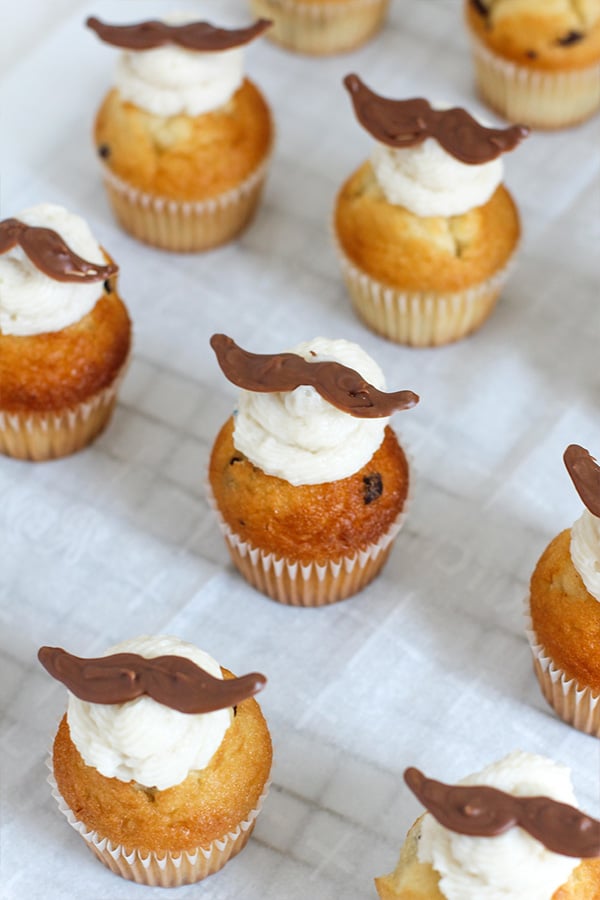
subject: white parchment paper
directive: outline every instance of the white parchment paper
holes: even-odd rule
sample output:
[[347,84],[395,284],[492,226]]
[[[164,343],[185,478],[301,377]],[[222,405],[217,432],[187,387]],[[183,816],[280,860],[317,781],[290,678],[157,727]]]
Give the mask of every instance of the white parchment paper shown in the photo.
[[[355,70],[375,89],[390,96],[424,96],[484,112],[475,95],[459,0],[394,0],[389,23],[378,38],[356,53],[323,61],[291,55],[261,40],[247,50],[247,70],[269,97],[277,121],[277,147],[262,209],[240,241],[206,255],[177,256],[140,245],[117,229],[104,196],[90,135],[93,114],[109,84],[117,53],[81,26],[88,12],[109,20],[134,21],[178,7],[172,3],[99,0],[48,31],[10,70],[1,87],[0,212],[4,218],[35,202],[58,202],[81,214],[121,267],[120,287],[135,324],[135,354],[112,425],[93,447],[64,461],[35,465],[0,458],[0,632],[1,798],[0,893],[11,900],[104,900],[203,896],[212,900],[375,900],[373,877],[393,869],[403,836],[420,809],[401,779],[407,764],[443,780],[457,779],[515,748],[544,753],[571,766],[580,802],[591,814],[600,815],[600,744],[561,723],[544,703],[534,678],[521,614],[530,572],[549,539],[579,516],[581,506],[560,459],[570,441],[600,453],[598,120],[569,131],[534,135],[506,159],[506,180],[521,209],[525,236],[516,267],[494,317],[472,338],[444,349],[417,351],[384,342],[356,320],[342,284],[328,228],[334,199],[341,182],[369,153],[369,139],[355,120],[341,78]],[[40,644],[57,644],[89,656],[126,637],[147,632],[172,632],[203,647],[235,672],[263,670],[270,680],[260,702],[271,726],[276,755],[273,786],[253,838],[244,853],[205,884],[169,891],[132,885],[104,870],[58,812],[46,784],[44,759],[65,703],[65,692],[35,662]],[[420,406],[393,419],[415,462],[415,494],[410,516],[381,577],[354,599],[324,610],[297,610],[276,605],[250,589],[232,568],[202,488],[210,447],[234,403],[235,389],[226,383],[207,344],[213,331],[225,331],[253,352],[274,352],[319,334],[358,341],[380,362],[391,389],[411,388],[423,397]],[[243,0],[185,4],[222,22],[249,20]]]

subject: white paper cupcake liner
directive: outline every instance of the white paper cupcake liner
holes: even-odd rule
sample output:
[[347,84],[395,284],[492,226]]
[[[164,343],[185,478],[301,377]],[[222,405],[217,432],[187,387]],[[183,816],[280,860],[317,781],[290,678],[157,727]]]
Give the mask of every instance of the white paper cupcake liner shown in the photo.
[[355,310],[368,327],[380,335],[398,343],[418,347],[438,346],[461,339],[479,328],[492,312],[512,268],[516,247],[505,265],[486,280],[463,291],[446,293],[434,292],[402,291],[377,281],[352,263],[336,240],[344,280]]
[[542,71],[523,66],[498,56],[471,33],[473,53],[477,84],[482,97],[492,108],[511,121],[548,129],[566,127],[585,120],[600,107],[600,61],[595,65],[584,68],[557,72]]
[[378,540],[352,555],[322,564],[311,562],[305,564],[264,551],[239,537],[224,520],[219,510],[208,479],[206,483],[206,493],[209,504],[212,508],[234,564],[250,584],[273,600],[288,605],[311,607],[323,606],[346,599],[359,591],[375,578],[387,560],[393,542],[404,523],[412,500],[414,479],[412,461],[403,444],[402,449],[407,461],[409,475],[408,490],[402,510],[387,531]]
[[249,224],[259,201],[270,160],[270,152],[256,169],[238,186],[211,198],[201,201],[180,201],[150,194],[127,183],[117,176],[106,164],[102,164],[105,185],[115,216],[125,230],[143,242],[174,252],[196,252],[209,249],[231,240]]
[[257,805],[242,822],[221,838],[212,842],[207,847],[198,847],[194,851],[166,852],[143,852],[136,849],[129,849],[102,836],[96,831],[88,829],[75,815],[61,795],[54,776],[51,754],[47,762],[49,773],[47,780],[59,808],[71,826],[77,831],[100,861],[116,874],[126,879],[151,886],[173,887],[196,882],[218,871],[234,856],[242,850],[251,835],[257,817],[268,793],[270,782],[266,783]]
[[274,23],[265,36],[291,50],[312,55],[324,55],[347,51],[365,42],[381,27],[389,5],[389,0],[347,0],[343,2],[325,2],[308,3],[301,0],[249,0],[254,15],[271,19]]
[[129,361],[128,359],[112,383],[94,395],[90,399],[75,406],[56,411],[21,413],[0,412],[0,452],[19,459],[41,461],[59,458],[74,453],[88,445],[108,424],[115,404],[118,390],[126,372]]
[[594,694],[590,688],[583,687],[573,678],[569,678],[564,671],[555,664],[538,639],[534,630],[529,609],[529,601],[526,600],[526,632],[532,652],[535,672],[544,697],[549,704],[566,723],[587,734],[600,738],[600,694]]

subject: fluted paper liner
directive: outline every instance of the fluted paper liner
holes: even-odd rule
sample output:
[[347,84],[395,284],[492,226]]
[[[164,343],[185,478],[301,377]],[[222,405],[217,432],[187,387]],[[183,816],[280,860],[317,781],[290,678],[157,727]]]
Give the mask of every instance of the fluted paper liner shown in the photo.
[[245,846],[253,830],[257,816],[267,795],[270,783],[266,784],[256,806],[235,828],[205,847],[199,847],[192,851],[168,852],[146,852],[116,844],[97,832],[89,829],[78,819],[62,797],[54,777],[51,755],[47,762],[49,770],[48,783],[59,808],[71,826],[80,834],[96,857],[113,872],[126,879],[151,886],[174,887],[199,881],[218,871]]
[[439,346],[461,339],[479,328],[492,312],[512,267],[514,250],[506,265],[484,281],[463,291],[446,293],[431,291],[402,291],[376,280],[353,264],[336,241],[345,283],[354,307],[367,326],[380,335],[398,343],[419,347]]
[[326,55],[350,50],[364,43],[380,29],[387,12],[389,0],[346,0],[342,2],[326,2],[306,3],[301,0],[251,0],[250,5],[255,16],[271,19],[274,24],[266,33],[266,37],[291,50],[312,55]]
[[510,121],[547,129],[560,128],[576,124],[590,117],[600,106],[600,60],[595,65],[584,68],[553,72],[536,70],[502,58],[489,49],[471,32],[472,47],[477,86],[483,99],[494,109]]
[[581,686],[575,678],[569,678],[564,671],[556,665],[536,636],[529,610],[529,601],[527,601],[526,612],[527,627],[526,632],[533,656],[534,670],[546,701],[566,723],[587,734],[600,738],[600,695],[596,694],[589,688]]
[[288,605],[311,607],[323,606],[346,599],[357,593],[373,580],[382,568],[390,552],[392,544],[404,523],[412,496],[413,475],[409,456],[403,447],[409,470],[409,485],[403,508],[390,527],[380,539],[351,555],[321,564],[310,562],[306,564],[265,551],[244,540],[232,530],[222,517],[208,481],[206,486],[208,502],[214,511],[233,563],[250,584],[273,600]]
[[231,240],[249,224],[260,198],[270,158],[270,152],[254,171],[237,187],[202,201],[180,201],[150,194],[128,184],[120,178],[106,165],[102,166],[105,185],[115,216],[124,229],[139,240],[166,250],[178,252],[198,252],[212,248]]
[[12,457],[25,460],[42,461],[59,458],[77,452],[92,442],[107,425],[113,412],[118,390],[128,365],[127,360],[111,384],[85,401],[65,409],[46,412],[0,412],[0,452]]

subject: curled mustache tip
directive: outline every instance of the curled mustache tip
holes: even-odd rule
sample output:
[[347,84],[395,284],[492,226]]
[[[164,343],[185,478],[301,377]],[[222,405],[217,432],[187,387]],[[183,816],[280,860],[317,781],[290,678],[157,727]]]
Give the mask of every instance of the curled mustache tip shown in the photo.
[[289,352],[274,354],[256,354],[243,350],[230,338],[222,333],[211,336],[210,342],[222,371],[232,383],[243,389],[260,393],[290,392],[301,386],[312,386],[323,399],[341,411],[359,418],[388,418],[393,412],[412,408],[420,399],[413,391],[401,391],[390,393],[378,390],[353,369],[338,362],[328,360],[308,361],[298,354]]

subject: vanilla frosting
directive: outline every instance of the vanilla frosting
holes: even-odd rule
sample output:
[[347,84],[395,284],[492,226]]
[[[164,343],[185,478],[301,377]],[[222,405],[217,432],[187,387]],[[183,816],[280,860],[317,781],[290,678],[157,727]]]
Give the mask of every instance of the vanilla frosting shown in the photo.
[[[146,50],[125,51],[118,60],[115,78],[115,83],[123,99],[150,113],[164,117],[179,115],[197,116],[218,108],[227,103],[242,84],[244,52],[243,47],[236,47],[228,50],[205,52],[189,50],[172,43],[152,49]],[[170,24],[184,24],[194,19],[190,16],[174,15],[164,18]]]
[[419,217],[450,216],[460,215],[487,202],[501,183],[503,175],[503,163],[501,158],[478,165],[462,163],[442,148],[434,138],[428,138],[420,144],[412,147],[396,148],[377,142],[370,158],[377,181],[389,204],[400,205]]
[[[20,247],[17,246],[0,256],[0,334],[25,336],[58,331],[78,321],[91,311],[103,292],[102,284],[97,282],[89,283],[61,282],[53,279],[38,269]],[[30,226],[50,228],[59,234],[71,250],[89,262],[105,264],[109,261],[83,219],[54,204],[41,204],[17,214],[15,218]]]
[[[130,702],[108,705],[96,704],[81,700],[69,693],[67,716],[71,737],[86,764],[94,767],[104,776],[163,790],[180,783],[193,771],[205,769],[220,745],[233,717],[231,708],[202,714],[186,714],[160,704],[145,694]],[[181,656],[191,660],[211,675],[222,679],[221,667],[210,655],[190,644],[170,636],[145,636],[125,641],[107,650],[103,656],[124,652],[136,653],[146,658],[169,655]]]
[[600,602],[600,519],[584,508],[582,515],[572,526],[570,548],[571,558],[587,590],[596,600]]
[[[324,483],[348,477],[363,467],[381,445],[388,418],[358,418],[339,410],[321,397],[312,386],[301,386],[292,392],[263,393],[243,391],[239,398],[234,429],[234,446],[264,472],[284,479],[294,485]],[[318,338],[298,345],[291,351],[310,361],[334,360],[353,369],[379,390],[386,388],[382,371],[369,355],[356,344],[347,341]]]
[[[557,889],[567,881],[580,860],[551,852],[521,828],[516,827],[496,837],[473,837],[451,832],[436,821],[430,813],[423,817],[418,852],[419,861],[430,863],[440,876],[439,889],[446,900],[549,900]],[[545,796],[570,805],[576,805],[568,768],[541,756],[517,751],[460,782],[465,785],[486,785],[516,796]]]

